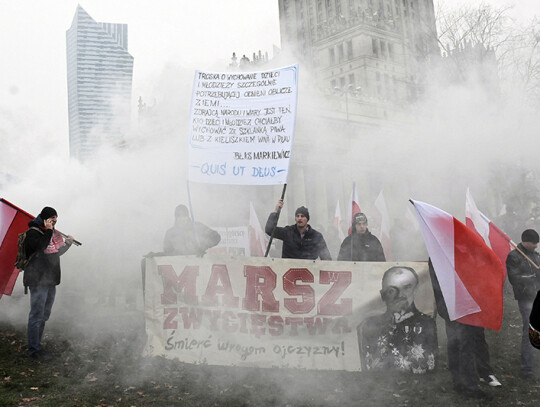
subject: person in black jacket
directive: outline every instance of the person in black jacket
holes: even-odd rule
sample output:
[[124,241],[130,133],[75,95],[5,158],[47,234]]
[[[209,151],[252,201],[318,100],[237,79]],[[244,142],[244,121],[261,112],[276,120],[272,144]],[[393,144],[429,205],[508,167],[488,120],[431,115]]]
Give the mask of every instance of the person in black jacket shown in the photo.
[[37,217],[28,223],[29,229],[26,233],[24,244],[26,254],[30,260],[24,271],[23,283],[25,287],[29,287],[31,306],[28,322],[27,336],[28,342],[28,356],[39,360],[46,356],[41,346],[41,341],[45,325],[50,316],[56,293],[56,286],[60,284],[61,277],[60,256],[68,250],[73,242],[73,237],[69,236],[64,240],[61,234],[54,229],[57,219],[57,211],[50,207],[45,207]]
[[303,206],[299,207],[295,212],[295,224],[283,227],[278,227],[277,224],[278,213],[283,205],[283,200],[280,199],[275,207],[275,211],[269,215],[265,228],[265,233],[274,237],[283,241],[282,254],[282,258],[286,258],[307,259],[314,260],[318,258],[322,260],[331,260],[331,256],[324,238],[322,234],[311,227],[308,223],[310,218],[308,209]]
[[523,323],[521,346],[521,376],[525,379],[534,379],[534,350],[529,339],[529,319],[533,305],[534,300],[540,287],[540,255],[535,250],[540,239],[538,233],[532,229],[526,229],[521,236],[521,243],[518,244],[517,249],[512,250],[507,257],[506,263],[508,278],[513,288],[515,300],[517,300]]
[[178,205],[175,210],[175,222],[174,226],[167,230],[164,239],[164,253],[167,255],[197,255],[201,257],[205,254],[208,249],[215,246],[220,242],[221,238],[220,234],[199,222],[194,222],[189,215],[188,208],[184,205]]
[[466,398],[483,399],[492,399],[491,395],[481,390],[478,385],[480,380],[492,387],[500,387],[501,383],[497,379],[490,364],[489,351],[484,332],[484,328],[466,324],[450,319],[447,306],[436,274],[430,258],[428,264],[438,314],[444,319],[447,338],[447,353],[448,367],[452,376],[454,390]]
[[373,262],[378,261],[382,262],[386,261],[383,248],[378,238],[371,234],[368,228],[368,221],[366,215],[362,213],[357,213],[353,218],[351,234],[344,239],[341,245],[338,257],[338,261],[360,261]]

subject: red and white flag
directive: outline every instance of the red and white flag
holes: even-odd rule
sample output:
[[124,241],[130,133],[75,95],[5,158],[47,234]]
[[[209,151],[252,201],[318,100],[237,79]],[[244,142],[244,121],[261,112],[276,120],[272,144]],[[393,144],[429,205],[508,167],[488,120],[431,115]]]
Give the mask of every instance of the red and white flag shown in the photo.
[[264,231],[263,231],[253,206],[251,202],[250,203],[249,227],[250,245],[250,255],[253,257],[264,257],[266,250],[266,237]]
[[422,202],[410,200],[415,208],[426,247],[434,267],[448,311],[450,319],[471,325],[483,327],[499,331],[502,323],[503,309],[503,297],[504,271],[501,263],[495,254],[474,231],[443,210]]
[[390,220],[385,200],[383,194],[382,189],[375,201],[374,206],[375,210],[374,212],[374,216],[379,224],[379,235],[377,236],[381,243],[385,254],[386,261],[392,261],[392,252],[390,236]]
[[356,190],[356,185],[357,184],[353,183],[353,188],[351,192],[351,194],[348,205],[347,215],[348,233],[350,235],[352,231],[352,221],[353,219],[356,214],[361,212],[361,210],[359,206],[359,201]]
[[338,234],[340,241],[344,241],[345,235],[342,229],[341,224],[341,219],[342,221],[341,214],[339,201],[338,199],[336,206],[334,221],[333,223],[338,232]]
[[0,298],[4,295],[11,295],[18,275],[19,271],[14,265],[17,256],[18,246],[17,248],[18,235],[28,229],[28,223],[34,217],[18,208],[4,199],[0,199]]
[[[511,239],[478,209],[470,193],[469,188],[467,188],[466,197],[466,224],[470,229],[474,230],[495,253],[503,265],[505,265],[508,253],[512,250]],[[506,267],[503,268],[506,274]]]

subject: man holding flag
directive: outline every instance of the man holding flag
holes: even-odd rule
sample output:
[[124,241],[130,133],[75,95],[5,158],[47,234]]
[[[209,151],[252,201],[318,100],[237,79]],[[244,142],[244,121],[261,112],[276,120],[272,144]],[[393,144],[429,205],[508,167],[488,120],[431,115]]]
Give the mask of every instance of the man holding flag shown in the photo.
[[481,372],[481,366],[475,365],[481,360],[489,362],[488,357],[475,358],[476,342],[480,336],[476,332],[483,332],[482,328],[488,328],[497,331],[501,328],[503,312],[503,287],[505,276],[503,265],[494,253],[477,233],[443,210],[422,202],[410,200],[417,213],[418,220],[430,259],[430,268],[434,290],[440,315],[448,321],[447,326],[449,368],[454,382],[454,389],[465,397],[474,398],[492,398],[489,394],[485,393],[478,388],[478,376],[476,370],[482,375],[488,374],[491,386],[496,386],[488,371]]
[[27,336],[28,340],[28,355],[35,359],[48,359],[41,346],[41,341],[45,325],[50,316],[56,293],[56,286],[60,284],[61,275],[60,264],[60,256],[70,248],[74,240],[72,236],[67,236],[65,241],[60,233],[54,229],[57,222],[57,211],[50,207],[44,207],[40,214],[33,220],[28,223],[29,228],[24,243],[25,253],[30,260],[24,271],[23,283],[25,287],[29,287],[31,306],[29,315]]
[[278,214],[283,206],[283,201],[281,198],[276,204],[274,212],[270,213],[265,228],[267,234],[283,241],[282,254],[282,258],[308,259],[313,260],[319,258],[322,260],[331,260],[331,255],[324,238],[322,234],[311,227],[308,223],[310,217],[308,209],[303,206],[296,209],[295,214],[295,224],[283,227],[277,227]]
[[515,299],[517,300],[523,323],[523,329],[521,345],[521,377],[525,379],[534,379],[534,350],[529,340],[529,318],[537,292],[540,288],[540,255],[535,250],[540,239],[539,235],[534,229],[526,229],[521,236],[521,242],[516,249],[510,252],[506,261],[507,271],[509,280],[512,285]]

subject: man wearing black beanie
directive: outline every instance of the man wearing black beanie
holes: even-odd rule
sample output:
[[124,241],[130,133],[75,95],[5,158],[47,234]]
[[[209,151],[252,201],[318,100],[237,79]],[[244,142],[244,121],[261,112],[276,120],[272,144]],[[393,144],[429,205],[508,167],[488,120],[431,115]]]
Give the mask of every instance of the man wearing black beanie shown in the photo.
[[56,293],[56,286],[60,284],[61,273],[60,268],[60,256],[68,250],[73,242],[73,237],[69,236],[64,240],[61,234],[54,229],[57,221],[57,213],[55,209],[50,207],[44,207],[40,214],[34,219],[28,223],[29,228],[26,233],[24,244],[25,251],[30,263],[25,267],[23,280],[24,286],[30,288],[30,299],[31,305],[29,314],[27,335],[28,341],[28,355],[35,359],[46,360],[47,356],[41,346],[41,341],[45,325],[50,316]]
[[540,287],[540,255],[535,250],[540,239],[538,233],[532,229],[526,229],[521,236],[521,243],[518,244],[517,248],[509,253],[506,262],[507,271],[509,280],[512,285],[515,299],[517,300],[523,323],[523,328],[521,346],[521,377],[525,379],[534,379],[534,349],[529,339],[529,319],[533,305],[533,302]]
[[276,205],[274,212],[270,213],[265,228],[265,233],[274,237],[283,241],[282,254],[282,258],[286,258],[307,259],[314,260],[318,258],[322,260],[331,260],[331,256],[326,244],[325,240],[322,234],[311,227],[308,223],[310,217],[308,209],[303,206],[296,209],[295,214],[295,225],[280,227],[277,226],[278,213],[283,205],[283,200],[280,199]]

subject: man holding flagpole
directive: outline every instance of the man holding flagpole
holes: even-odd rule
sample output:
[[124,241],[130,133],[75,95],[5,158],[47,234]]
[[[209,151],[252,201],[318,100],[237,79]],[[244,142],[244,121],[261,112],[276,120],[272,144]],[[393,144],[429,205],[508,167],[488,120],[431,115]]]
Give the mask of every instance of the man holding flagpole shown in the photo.
[[310,217],[308,209],[303,206],[296,209],[295,214],[295,224],[290,226],[280,227],[277,226],[278,215],[283,205],[283,201],[281,198],[276,204],[274,212],[270,213],[265,228],[265,233],[283,241],[282,254],[282,258],[290,258],[315,260],[319,258],[322,260],[332,260],[328,247],[322,234],[311,227],[308,223]]
[[529,318],[537,292],[540,288],[540,270],[534,264],[540,267],[540,255],[535,250],[540,239],[539,235],[534,229],[526,229],[521,236],[521,243],[512,251],[509,254],[506,261],[507,271],[509,280],[512,285],[515,299],[517,300],[523,323],[523,329],[521,345],[521,377],[525,379],[534,379],[534,350],[529,340]]

